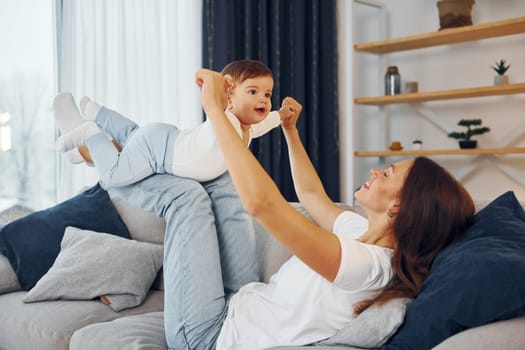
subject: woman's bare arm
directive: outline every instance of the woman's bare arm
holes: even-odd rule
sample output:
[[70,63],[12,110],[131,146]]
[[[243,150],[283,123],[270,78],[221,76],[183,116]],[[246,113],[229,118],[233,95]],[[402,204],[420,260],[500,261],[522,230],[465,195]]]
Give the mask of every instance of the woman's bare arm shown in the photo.
[[302,205],[317,223],[322,227],[331,231],[336,218],[342,211],[328,196],[320,179],[304,147],[295,124],[303,107],[293,98],[288,97],[283,100],[282,109],[288,111],[287,117],[283,118],[281,122],[288,146],[291,169],[294,184],[296,193]]
[[218,73],[203,69],[198,71],[196,77],[197,83],[202,89],[202,104],[215,130],[218,142],[224,154],[227,166],[240,197],[245,207],[257,220],[295,255],[314,270],[330,281],[334,280],[338,271],[341,259],[340,244],[335,234],[316,225],[295,210],[283,197],[275,184],[249,150],[242,142],[232,125],[228,121],[221,106],[224,99],[226,87],[231,85],[231,80],[222,76]]

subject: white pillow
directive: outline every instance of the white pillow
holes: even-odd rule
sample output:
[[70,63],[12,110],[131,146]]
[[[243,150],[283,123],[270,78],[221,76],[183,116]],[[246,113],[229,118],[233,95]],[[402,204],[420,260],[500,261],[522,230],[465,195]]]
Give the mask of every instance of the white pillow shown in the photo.
[[163,257],[163,249],[161,245],[131,240],[114,235],[79,229],[74,227],[67,227],[61,243],[61,250],[53,265],[49,270],[23,298],[23,302],[31,302],[62,299],[81,300],[99,298],[111,307],[114,311],[118,311],[140,305],[143,301],[162,265]]
[[316,344],[317,345],[345,345],[359,348],[370,349],[381,348],[403,323],[406,312],[406,306],[411,299],[405,298],[396,298],[390,300],[381,306],[377,305],[373,305],[367,308],[346,326],[331,337]]

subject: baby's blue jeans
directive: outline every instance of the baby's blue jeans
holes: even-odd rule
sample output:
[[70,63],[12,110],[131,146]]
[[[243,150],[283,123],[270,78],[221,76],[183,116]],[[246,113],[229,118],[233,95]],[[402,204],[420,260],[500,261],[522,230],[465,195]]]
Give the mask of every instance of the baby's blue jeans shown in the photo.
[[102,107],[96,117],[96,122],[104,131],[108,132],[119,145],[125,148],[125,152],[120,153],[102,132],[87,139],[86,143],[97,168],[101,181],[111,187],[128,185],[134,183],[154,174],[170,173],[173,159],[174,143],[180,132],[178,128],[173,125],[165,123],[151,123],[140,127],[133,121],[115,111]]

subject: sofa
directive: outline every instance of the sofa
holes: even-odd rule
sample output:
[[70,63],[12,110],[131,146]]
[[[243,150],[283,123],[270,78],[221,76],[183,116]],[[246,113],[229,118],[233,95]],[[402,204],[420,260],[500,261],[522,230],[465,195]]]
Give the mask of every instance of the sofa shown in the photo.
[[[19,284],[8,291],[5,287],[0,297],[0,350],[24,350],[28,349],[49,350],[88,350],[121,349],[125,350],[140,349],[167,349],[163,334],[163,297],[162,270],[159,270],[140,305],[115,311],[99,298],[88,300],[55,300],[32,302],[22,301],[28,292],[21,290]],[[478,349],[525,349],[525,294],[521,294],[522,299],[511,303],[519,307],[511,313],[502,312],[479,324],[469,324],[467,319],[457,323],[438,339],[444,339],[433,348],[437,350]],[[395,325],[388,325],[389,330],[383,333],[383,317],[392,317],[377,311],[371,315],[370,328],[359,331],[360,335],[382,333],[383,340],[375,344],[368,344],[339,341],[317,344],[316,348],[326,350],[336,350],[366,348],[379,348],[384,345],[385,349],[422,349],[428,347],[406,343],[403,337],[410,339],[415,335],[403,335],[405,325],[402,320],[414,319],[421,324],[420,341],[425,342],[427,329],[432,329],[434,325],[424,325],[424,321],[411,314],[411,306],[418,299],[400,304],[407,307],[401,316],[397,310]],[[161,245],[163,240],[164,222],[152,214],[135,207],[110,193],[111,201],[129,231],[131,238],[138,241]],[[290,255],[287,251],[259,225],[255,223],[260,264],[260,278],[266,281]],[[16,280],[16,273],[7,269],[6,257],[0,255],[0,265],[3,280]],[[461,302],[475,312],[486,307],[486,303],[473,304],[468,299]],[[521,268],[513,278],[523,281],[525,277]],[[289,350],[307,348],[307,346],[278,348]],[[519,216],[523,223],[518,229],[525,227],[525,216]],[[523,259],[523,244],[517,254]],[[294,204],[301,212],[301,206]],[[522,290],[517,290],[518,298]],[[397,344],[396,337],[401,337]],[[514,251],[508,254],[516,255]]]

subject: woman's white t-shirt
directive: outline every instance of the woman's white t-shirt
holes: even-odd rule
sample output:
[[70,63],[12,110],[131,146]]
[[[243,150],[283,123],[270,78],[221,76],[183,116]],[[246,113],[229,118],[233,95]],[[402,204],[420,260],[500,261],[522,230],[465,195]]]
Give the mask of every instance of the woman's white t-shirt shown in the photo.
[[368,224],[365,218],[353,212],[345,211],[338,216],[332,230],[340,239],[342,256],[339,270],[333,284],[327,280],[294,256],[289,259],[270,280],[268,284],[255,282],[243,286],[231,299],[227,315],[217,341],[217,350],[246,350],[270,348],[280,346],[307,345],[328,338],[344,327],[353,317],[353,304],[375,297],[387,284],[393,275],[391,264],[392,249],[362,243],[355,240],[366,231]]

